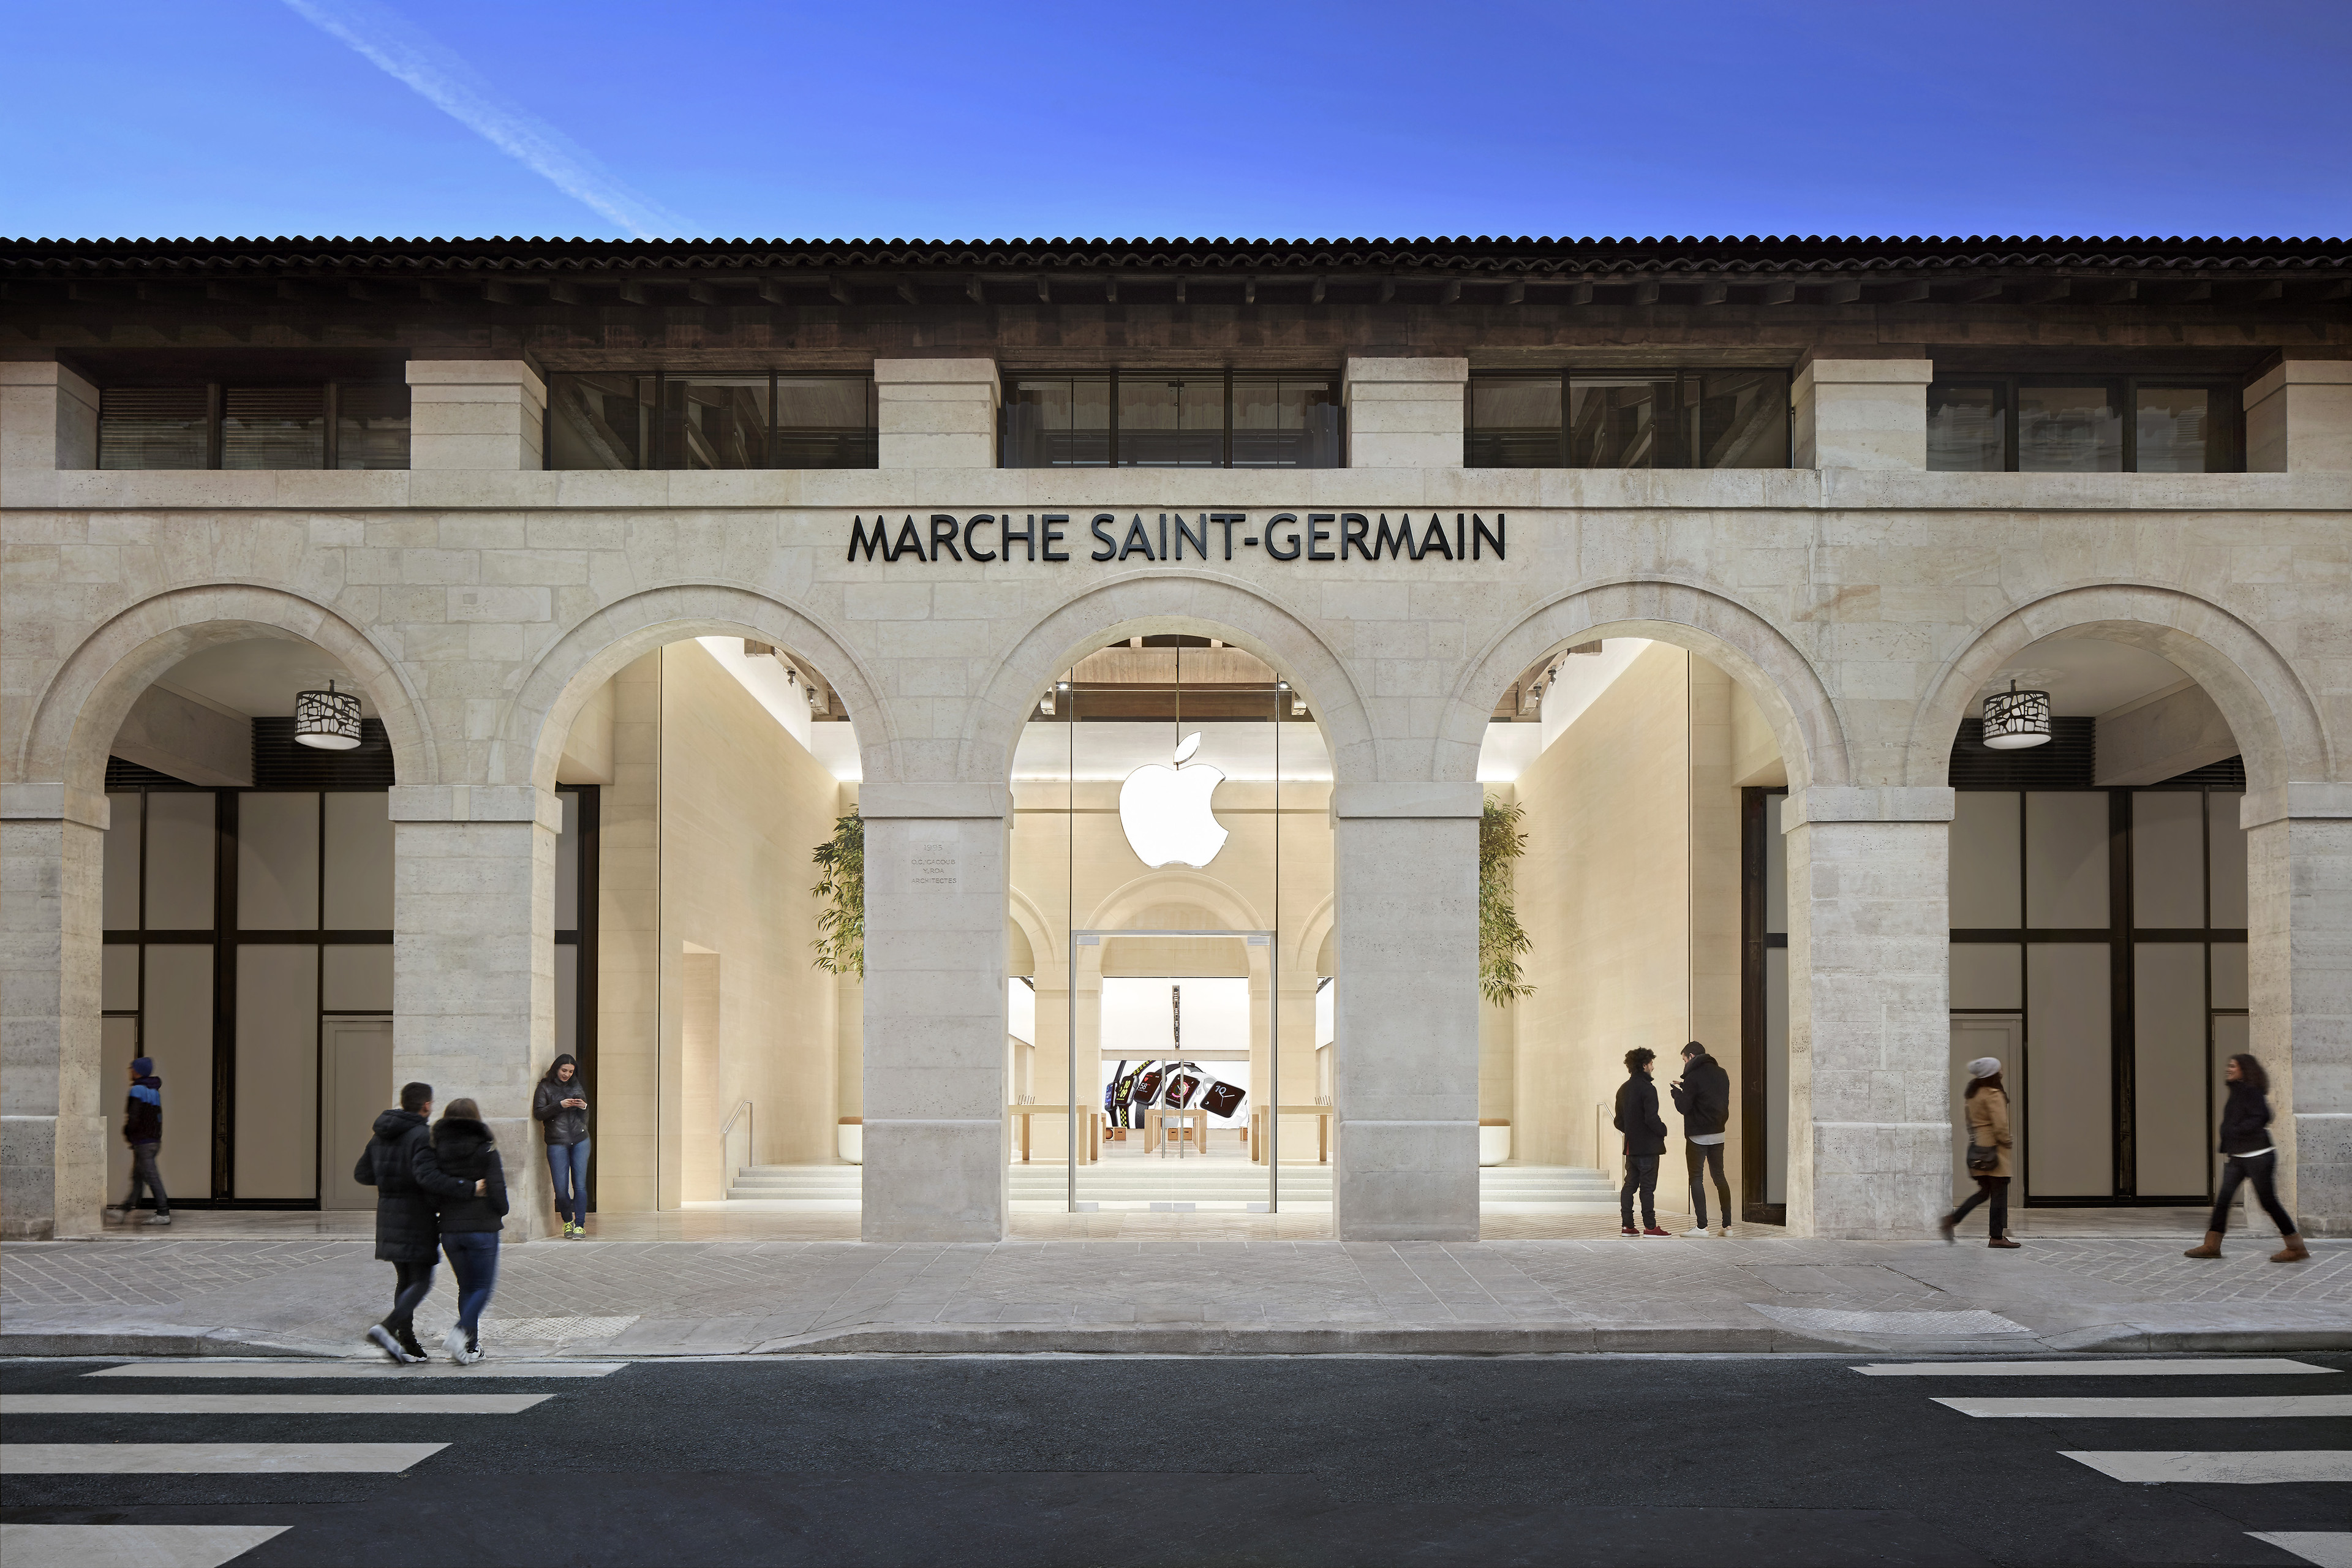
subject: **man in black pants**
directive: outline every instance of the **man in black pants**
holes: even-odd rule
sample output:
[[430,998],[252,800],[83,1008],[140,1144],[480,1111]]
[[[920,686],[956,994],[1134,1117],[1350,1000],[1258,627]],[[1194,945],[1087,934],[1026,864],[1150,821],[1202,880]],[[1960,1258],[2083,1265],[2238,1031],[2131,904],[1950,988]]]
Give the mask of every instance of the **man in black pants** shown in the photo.
[[415,1363],[426,1358],[414,1333],[413,1314],[431,1289],[439,1244],[437,1199],[467,1197],[481,1185],[450,1177],[440,1170],[433,1150],[429,1129],[434,1090],[428,1083],[412,1082],[402,1087],[399,1109],[383,1111],[373,1127],[373,1135],[356,1163],[354,1181],[378,1189],[375,1257],[396,1266],[395,1299],[391,1313],[367,1331],[367,1339],[396,1363]]
[[[1684,1077],[1670,1089],[1675,1105],[1685,1118],[1686,1164],[1696,1225],[1685,1237],[1727,1236],[1731,1201],[1724,1167],[1725,1128],[1727,1121],[1729,1087],[1727,1072],[1709,1055],[1702,1043],[1693,1040],[1683,1048]],[[1704,1175],[1710,1173],[1719,1201],[1722,1226],[1709,1232]]]
[[[1654,1190],[1668,1129],[1659,1116],[1656,1090],[1652,1077],[1656,1055],[1644,1047],[1629,1050],[1623,1058],[1630,1077],[1616,1093],[1614,1125],[1623,1135],[1626,1174],[1620,1193],[1622,1235],[1667,1236],[1655,1221]],[[1643,1226],[1637,1231],[1633,1222],[1633,1198],[1638,1190]]]

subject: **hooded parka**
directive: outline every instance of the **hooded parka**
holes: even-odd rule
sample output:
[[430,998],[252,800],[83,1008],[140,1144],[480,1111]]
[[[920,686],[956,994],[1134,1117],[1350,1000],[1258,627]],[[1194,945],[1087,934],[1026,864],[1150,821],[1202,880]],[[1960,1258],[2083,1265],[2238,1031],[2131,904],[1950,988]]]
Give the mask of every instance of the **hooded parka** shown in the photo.
[[[438,1227],[441,1234],[500,1231],[502,1218],[509,1211],[508,1194],[501,1158],[489,1128],[479,1121],[445,1116],[431,1131],[435,1162],[441,1172],[458,1180],[466,1187],[466,1196],[444,1200],[439,1208]],[[471,1190],[477,1179],[486,1183],[486,1192],[477,1196]]]
[[445,1174],[435,1159],[427,1120],[418,1113],[394,1108],[382,1112],[373,1126],[373,1134],[352,1172],[354,1182],[377,1188],[375,1256],[380,1260],[410,1264],[433,1262],[438,1254],[438,1201],[472,1195],[472,1183]]

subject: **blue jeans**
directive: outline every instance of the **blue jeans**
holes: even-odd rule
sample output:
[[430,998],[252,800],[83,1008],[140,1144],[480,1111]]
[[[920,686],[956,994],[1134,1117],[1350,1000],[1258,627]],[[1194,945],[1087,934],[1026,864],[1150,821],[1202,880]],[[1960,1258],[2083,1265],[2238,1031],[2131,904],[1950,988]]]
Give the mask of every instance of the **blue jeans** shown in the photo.
[[586,1179],[592,1140],[584,1138],[575,1144],[547,1144],[546,1154],[559,1215],[567,1223],[584,1225],[587,1209]]
[[480,1317],[491,1298],[496,1280],[499,1238],[499,1232],[460,1232],[443,1235],[441,1241],[456,1277],[458,1297],[457,1326],[464,1330],[469,1348],[477,1342]]

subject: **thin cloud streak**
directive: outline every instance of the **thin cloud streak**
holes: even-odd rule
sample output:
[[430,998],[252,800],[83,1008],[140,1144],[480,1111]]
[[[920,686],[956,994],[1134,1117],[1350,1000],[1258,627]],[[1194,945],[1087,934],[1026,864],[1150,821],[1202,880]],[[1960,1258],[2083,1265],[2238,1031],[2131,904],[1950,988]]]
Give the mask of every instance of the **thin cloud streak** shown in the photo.
[[402,20],[360,0],[283,0],[289,9],[352,49],[444,111],[636,238],[682,236],[688,229],[684,219],[631,191],[605,173],[592,157],[543,121],[499,100],[457,55],[419,34]]

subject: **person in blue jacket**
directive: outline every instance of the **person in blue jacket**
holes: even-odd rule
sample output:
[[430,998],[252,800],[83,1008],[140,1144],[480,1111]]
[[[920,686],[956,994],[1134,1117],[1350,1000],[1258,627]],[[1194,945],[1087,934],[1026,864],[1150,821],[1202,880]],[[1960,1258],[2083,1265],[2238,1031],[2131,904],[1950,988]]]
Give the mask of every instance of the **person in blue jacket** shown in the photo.
[[161,1180],[158,1163],[162,1132],[161,1104],[162,1081],[151,1058],[141,1056],[129,1064],[130,1086],[125,1105],[123,1136],[131,1152],[132,1168],[129,1194],[118,1209],[110,1210],[127,1223],[136,1211],[143,1186],[152,1196],[155,1213],[144,1223],[163,1227],[173,1224],[169,1197]]

